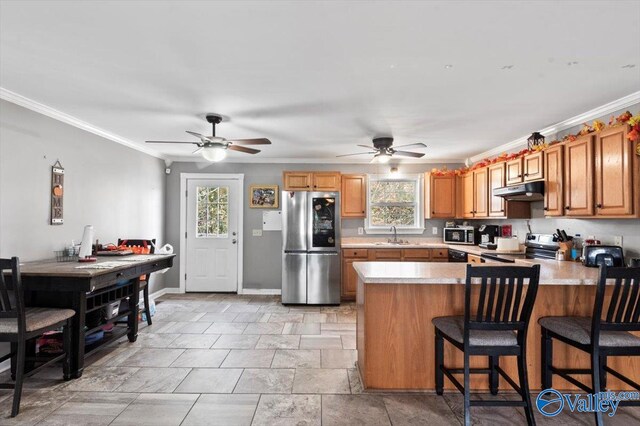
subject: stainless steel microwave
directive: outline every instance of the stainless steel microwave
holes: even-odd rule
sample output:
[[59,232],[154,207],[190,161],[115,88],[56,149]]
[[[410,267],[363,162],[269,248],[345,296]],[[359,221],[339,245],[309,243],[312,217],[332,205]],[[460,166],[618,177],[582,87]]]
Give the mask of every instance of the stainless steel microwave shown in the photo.
[[477,244],[477,231],[475,227],[469,226],[461,226],[463,227],[448,228],[444,228],[444,243],[453,244],[462,244],[473,245]]

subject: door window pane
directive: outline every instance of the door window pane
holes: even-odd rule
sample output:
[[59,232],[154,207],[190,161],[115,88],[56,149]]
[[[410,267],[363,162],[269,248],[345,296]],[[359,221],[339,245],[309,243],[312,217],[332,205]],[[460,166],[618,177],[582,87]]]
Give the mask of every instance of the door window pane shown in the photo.
[[226,186],[218,186],[204,187],[198,186],[196,189],[196,195],[197,199],[196,206],[197,221],[196,238],[228,238],[228,213],[229,209],[228,200],[228,192],[229,188]]

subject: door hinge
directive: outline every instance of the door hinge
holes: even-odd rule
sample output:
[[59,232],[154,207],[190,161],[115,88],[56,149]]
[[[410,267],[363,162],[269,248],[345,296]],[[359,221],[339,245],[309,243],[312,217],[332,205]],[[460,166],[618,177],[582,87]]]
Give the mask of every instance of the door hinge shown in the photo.
[[185,282],[187,278],[187,276],[186,272],[185,274],[184,278],[185,276]]
[[185,240],[187,237],[187,231],[185,231]]
[[185,197],[188,197],[188,190],[185,190]]

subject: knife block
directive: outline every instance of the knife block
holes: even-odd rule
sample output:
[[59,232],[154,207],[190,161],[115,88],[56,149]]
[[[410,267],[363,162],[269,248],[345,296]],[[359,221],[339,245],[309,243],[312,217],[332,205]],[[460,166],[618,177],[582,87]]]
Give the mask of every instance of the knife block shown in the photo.
[[572,260],[571,253],[573,246],[573,242],[571,241],[567,241],[565,242],[559,242],[559,251],[563,251],[564,253],[564,260]]

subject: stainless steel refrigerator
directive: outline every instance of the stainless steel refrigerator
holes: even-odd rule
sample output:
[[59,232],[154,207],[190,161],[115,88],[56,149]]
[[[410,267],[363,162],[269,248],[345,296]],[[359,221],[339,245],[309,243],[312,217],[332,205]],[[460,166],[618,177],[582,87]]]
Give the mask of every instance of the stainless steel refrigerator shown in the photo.
[[341,271],[340,252],[340,198],[338,192],[295,192],[283,191],[281,195],[283,220],[283,249],[282,304],[339,304]]

